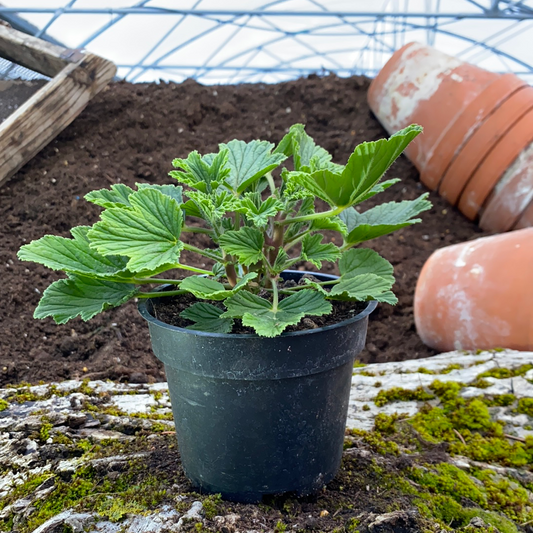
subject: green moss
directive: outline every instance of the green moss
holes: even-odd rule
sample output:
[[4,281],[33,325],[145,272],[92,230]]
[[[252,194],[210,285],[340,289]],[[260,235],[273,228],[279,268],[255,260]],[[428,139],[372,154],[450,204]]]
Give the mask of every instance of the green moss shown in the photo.
[[414,468],[409,477],[421,485],[428,488],[432,492],[442,495],[448,495],[460,502],[465,498],[481,506],[486,506],[488,501],[486,495],[467,474],[455,466],[448,463],[442,463],[430,469]]
[[41,442],[46,443],[46,442],[50,437],[50,430],[51,430],[53,426],[51,423],[48,423],[44,422],[39,431],[39,438]]
[[208,520],[212,520],[219,512],[219,507],[222,501],[222,498],[220,494],[215,494],[209,496],[204,499],[202,503],[205,516]]
[[418,373],[427,374],[435,374],[435,371],[430,370],[424,367],[419,367],[417,370]]
[[476,379],[469,383],[469,386],[478,388],[483,389],[485,389],[493,385],[492,384],[492,383],[487,380],[483,378],[478,376]]
[[480,374],[479,374],[478,378],[493,377],[493,378],[502,379],[520,376],[526,374],[529,370],[533,369],[533,364],[524,364],[514,369],[502,368],[496,367]]
[[381,407],[389,403],[400,401],[427,401],[432,399],[435,397],[426,391],[423,387],[419,387],[413,390],[404,389],[399,387],[395,387],[391,389],[379,391],[379,392],[374,401],[377,406]]
[[459,364],[455,363],[457,364],[450,364],[446,367],[439,373],[443,374],[447,374],[453,371],[454,370],[462,369],[463,367],[463,365]]
[[489,407],[501,406],[505,407],[513,405],[516,401],[516,396],[512,394],[500,394],[502,395],[483,396],[479,398],[482,401]]
[[362,371],[358,371],[354,374],[356,375],[360,375],[370,377],[374,377],[377,375],[373,372],[364,370]]
[[2,399],[0,399],[0,412],[6,410],[9,406],[8,402]]
[[520,413],[528,415],[528,416],[533,417],[533,398],[521,398],[518,402],[517,412]]
[[356,359],[354,362],[353,368],[359,368],[367,366],[367,364],[366,363],[362,363],[360,360]]
[[368,404],[364,404],[362,408],[363,411],[369,411],[371,409],[369,405]]

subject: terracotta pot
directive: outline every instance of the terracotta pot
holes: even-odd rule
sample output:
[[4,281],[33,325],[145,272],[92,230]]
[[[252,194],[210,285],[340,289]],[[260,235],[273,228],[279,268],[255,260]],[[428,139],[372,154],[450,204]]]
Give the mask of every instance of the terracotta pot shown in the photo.
[[527,149],[523,151],[507,170],[502,178],[497,184],[486,203],[486,207],[482,212],[479,224],[482,229],[495,232],[504,232],[513,228],[533,199],[533,143]]
[[531,227],[533,227],[533,201],[531,201],[524,211],[514,227],[514,229],[521,229]]
[[520,350],[533,350],[533,259],[533,228],[521,230],[451,246],[438,250],[432,254],[422,269],[416,288],[414,305],[415,321],[418,333],[425,344],[440,351],[459,349],[473,350],[502,347]]
[[433,150],[433,155],[429,160],[421,176],[422,181],[431,189],[436,189],[442,181],[444,174],[452,161],[465,144],[478,129],[492,112],[520,89],[526,86],[526,82],[522,80],[513,74],[505,74],[488,85],[454,120],[445,136],[442,137]]
[[471,220],[475,219],[495,186],[511,164],[533,140],[533,108],[516,122],[506,134],[493,148],[478,167],[466,186],[460,198],[458,206],[462,213]]
[[[422,124],[425,132],[407,147],[406,153],[425,177],[425,168],[431,160],[437,146],[441,146],[451,128],[475,99],[479,96],[494,82],[502,76],[471,65],[431,48],[418,43],[409,43],[395,53],[372,82],[368,94],[368,100],[371,108],[388,132],[392,133],[412,123]],[[484,114],[496,104],[509,89],[503,81],[500,88],[496,93],[493,105],[484,100],[482,106]],[[457,147],[455,139],[449,150],[454,154]],[[430,186],[436,187],[438,179],[432,179]],[[509,86],[514,87],[517,82],[513,80]]]
[[439,187],[439,192],[441,196],[449,201],[452,205],[456,204],[473,174],[489,153],[497,144],[500,139],[505,136],[515,123],[533,107],[533,87],[521,87],[491,113],[489,117],[483,122],[464,144],[445,172]]

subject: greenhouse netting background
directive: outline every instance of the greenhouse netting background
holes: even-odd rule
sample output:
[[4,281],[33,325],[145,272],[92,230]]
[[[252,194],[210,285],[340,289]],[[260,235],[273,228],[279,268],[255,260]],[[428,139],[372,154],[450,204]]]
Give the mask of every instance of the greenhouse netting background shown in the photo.
[[514,72],[531,83],[533,78],[533,0],[225,0],[39,0],[1,0],[0,17],[28,32],[75,49],[86,49],[109,59],[118,65],[118,77],[131,82],[176,81],[193,78],[202,83],[277,82],[314,73],[335,73],[340,76],[360,74],[372,77],[377,73],[393,52],[407,42],[416,41],[429,44],[459,58],[496,72]]

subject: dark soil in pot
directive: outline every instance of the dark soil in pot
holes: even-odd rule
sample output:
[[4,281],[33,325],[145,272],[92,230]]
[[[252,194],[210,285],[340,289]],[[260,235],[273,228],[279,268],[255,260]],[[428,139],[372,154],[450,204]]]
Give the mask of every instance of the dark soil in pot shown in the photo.
[[[82,200],[85,193],[120,181],[132,186],[137,182],[169,183],[168,173],[173,158],[185,156],[194,149],[207,152],[234,138],[280,140],[289,126],[297,122],[306,123],[308,132],[339,161],[345,160],[358,142],[385,137],[386,133],[368,109],[366,98],[368,80],[358,77],[345,79],[313,77],[275,85],[201,86],[190,80],[182,84],[136,85],[118,83],[110,86],[93,100],[82,114],[56,139],[0,189],[0,271],[3,283],[3,304],[0,309],[0,384],[57,380],[79,377],[120,379],[140,382],[164,380],[163,368],[151,352],[146,326],[138,315],[134,303],[104,313],[87,324],[78,319],[62,326],[55,325],[52,320],[36,321],[31,317],[42,292],[58,275],[38,265],[19,262],[15,254],[21,245],[49,233],[68,236],[71,226],[93,223],[98,219],[99,208]],[[370,245],[394,265],[397,281],[394,289],[399,298],[398,306],[380,305],[370,318],[367,346],[360,356],[366,362],[401,360],[430,356],[436,353],[424,346],[416,334],[413,318],[413,295],[417,276],[424,262],[435,249],[481,236],[479,229],[436,195],[432,194],[433,209],[423,215],[423,222],[377,240]],[[402,156],[387,176],[402,178],[402,182],[379,196],[379,202],[415,198],[424,189],[413,166]],[[195,236],[195,245],[206,246],[201,236]],[[194,258],[185,252],[185,261],[195,265]],[[301,265],[301,269],[310,269],[311,265]]]

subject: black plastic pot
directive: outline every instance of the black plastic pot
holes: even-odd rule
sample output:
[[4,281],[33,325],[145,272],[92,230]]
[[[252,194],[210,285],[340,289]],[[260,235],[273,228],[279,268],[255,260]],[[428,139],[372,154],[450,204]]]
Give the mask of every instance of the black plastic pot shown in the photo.
[[[244,502],[257,502],[265,495],[289,492],[305,495],[318,491],[335,476],[341,460],[354,358],[364,348],[369,314],[376,308],[376,302],[369,302],[365,310],[352,318],[337,324],[311,330],[288,333],[272,338],[249,335],[217,334],[190,330],[165,324],[154,317],[152,299],[139,302],[140,313],[148,321],[154,353],[165,365],[180,452],[185,473],[199,490],[221,494],[226,499]],[[306,272],[286,271],[283,277],[297,280]],[[336,278],[329,275],[312,273],[323,281]]]

